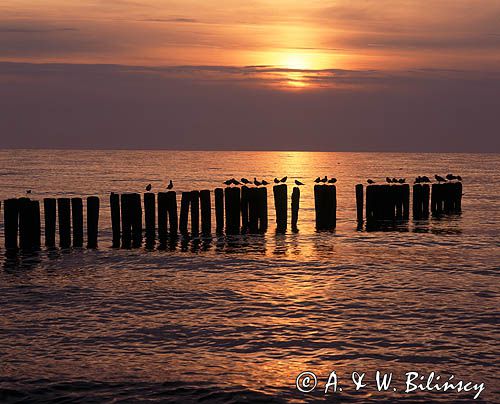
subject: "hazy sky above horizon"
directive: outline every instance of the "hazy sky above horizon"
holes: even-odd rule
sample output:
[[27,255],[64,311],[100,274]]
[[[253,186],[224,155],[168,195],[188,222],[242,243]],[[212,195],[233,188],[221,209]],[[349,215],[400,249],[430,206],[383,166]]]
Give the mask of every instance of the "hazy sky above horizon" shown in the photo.
[[81,0],[75,3],[62,0],[7,0],[0,3],[0,92],[7,95],[0,100],[5,119],[0,120],[0,147],[133,147],[222,148],[336,150],[417,150],[499,151],[498,120],[500,77],[500,0],[439,0],[428,2],[413,0],[219,0]]

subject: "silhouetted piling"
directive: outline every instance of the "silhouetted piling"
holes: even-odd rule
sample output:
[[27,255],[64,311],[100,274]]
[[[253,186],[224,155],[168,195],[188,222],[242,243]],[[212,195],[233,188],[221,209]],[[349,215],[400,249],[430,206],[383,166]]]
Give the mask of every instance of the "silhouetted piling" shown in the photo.
[[167,202],[167,206],[169,226],[169,230],[170,236],[176,236],[178,231],[179,226],[178,221],[177,204],[176,191],[168,191],[166,196]]
[[422,192],[421,196],[422,202],[422,218],[426,218],[429,216],[429,212],[430,192],[430,188],[429,184],[423,184],[422,187]]
[[39,201],[31,201],[32,208],[33,214],[32,212],[33,224],[33,248],[38,249],[40,248],[41,244],[41,224],[40,205]]
[[73,247],[83,247],[83,205],[82,198],[71,198],[71,211],[73,235]]
[[59,244],[61,248],[69,248],[71,245],[71,206],[69,198],[58,198],[57,201],[58,214],[59,236]]
[[268,225],[268,216],[267,193],[267,188],[258,188],[257,194],[258,196],[259,221],[259,232],[266,232]]
[[180,220],[179,229],[181,234],[187,234],[188,232],[188,228],[189,210],[191,194],[190,192],[182,192],[181,199]]
[[412,201],[413,213],[413,218],[416,219],[421,219],[423,216],[423,185],[421,184],[414,184],[413,187]]
[[333,230],[336,226],[336,207],[337,203],[336,198],[336,185],[315,185],[314,188],[315,203],[316,223],[316,230]]
[[159,192],[157,196],[158,214],[158,236],[160,244],[164,244],[167,239],[168,229],[168,217],[167,196],[167,192]]
[[234,187],[235,188],[227,187],[224,192],[225,200],[226,226],[226,234],[238,234],[240,231],[240,188]]
[[274,185],[273,188],[274,202],[276,214],[276,222],[278,231],[282,231],[286,230],[287,226],[287,185],[285,184]]
[[[259,229],[260,214],[259,209],[259,192],[260,188],[247,188],[246,196],[247,212],[247,227],[250,233],[257,233]],[[245,220],[243,217],[243,207],[242,209],[242,215],[243,223]],[[243,189],[242,192],[242,205],[243,203]]]
[[202,232],[205,236],[211,233],[211,198],[209,190],[201,190],[200,193],[200,202],[201,220],[201,224]]
[[216,188],[214,191],[215,209],[216,227],[216,231],[217,233],[221,233],[223,231],[224,227],[224,192],[222,188]]
[[142,245],[143,228],[142,221],[142,210],[141,195],[138,193],[132,193],[131,196],[131,214],[132,236],[132,247],[137,248]]
[[31,202],[29,198],[18,198],[19,218],[19,245],[20,249],[25,251],[33,249],[33,211]]
[[87,199],[87,248],[97,248],[98,244],[98,236],[99,214],[99,206],[100,204],[98,196],[88,196]]
[[8,250],[18,250],[18,237],[19,215],[19,203],[17,199],[7,199],[4,203],[4,235],[5,248]]
[[120,198],[121,206],[121,242],[122,248],[131,248],[132,234],[132,194],[122,194]]
[[294,187],[292,191],[291,204],[291,225],[293,230],[297,229],[298,218],[300,203],[300,191],[299,187]]
[[112,192],[110,195],[111,222],[112,224],[112,244],[113,248],[118,248],[120,245],[121,230],[120,221],[120,196],[117,194]]
[[150,192],[144,194],[144,206],[145,226],[145,230],[146,238],[154,240],[156,233],[156,207],[155,194]]
[[195,191],[191,191],[190,208],[191,206],[191,235],[198,235],[200,226],[200,198],[199,191],[193,190]]
[[45,246],[49,248],[55,247],[56,243],[56,199],[52,198],[44,198],[44,222],[45,242]]
[[399,187],[401,187],[402,209],[403,210],[402,215],[403,220],[408,220],[409,218],[410,212],[410,188],[409,184],[403,184]]
[[249,213],[250,207],[250,200],[251,196],[250,195],[253,189],[254,188],[251,189],[245,185],[241,187],[241,215],[242,227],[243,231],[246,231],[250,226],[250,217],[249,219],[250,211]]
[[357,216],[357,222],[362,224],[363,220],[363,209],[364,189],[363,184],[357,184],[355,187],[356,200]]

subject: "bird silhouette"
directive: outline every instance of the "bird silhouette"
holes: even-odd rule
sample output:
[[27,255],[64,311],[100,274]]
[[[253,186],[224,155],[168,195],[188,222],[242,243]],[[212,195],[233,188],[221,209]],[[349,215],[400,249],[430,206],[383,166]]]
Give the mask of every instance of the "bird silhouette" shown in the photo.
[[367,181],[368,184],[373,184],[376,182],[374,181],[375,180],[369,179]]
[[168,186],[167,184],[167,189],[170,190],[172,189],[174,185],[173,184],[172,180],[170,180]]
[[333,184],[337,182],[337,179],[336,178],[332,178],[329,180],[328,181],[329,184]]
[[254,182],[253,180],[254,185],[258,187],[259,186],[263,184],[257,180],[255,176],[254,178]]
[[458,174],[455,178],[459,181],[461,182],[462,181],[462,177],[459,175]]
[[248,179],[244,178],[241,178],[241,182],[244,184],[249,184],[251,183]]
[[451,181],[452,180],[456,179],[456,177],[452,174],[451,173],[446,175],[446,179]]
[[225,181],[222,183],[228,186],[232,185],[233,183],[232,179],[230,179]]
[[388,177],[386,177],[386,182],[388,183],[392,183],[392,180]]
[[27,189],[29,190],[26,190],[26,194],[31,194],[32,193],[31,189]]
[[432,181],[428,178],[430,177],[424,176],[421,177],[421,182],[428,183],[429,183]]
[[407,181],[406,180],[405,178],[401,178],[397,181],[401,184],[403,184]]
[[237,180],[234,178],[232,178],[232,183],[235,185],[241,185],[241,183]]
[[152,187],[152,185],[150,184],[148,184],[145,189],[147,190],[145,191],[151,191]]
[[265,186],[269,185],[269,181],[268,183],[267,181],[263,179],[261,182],[262,185]]
[[328,179],[327,180],[327,176],[324,176],[324,178],[320,179],[321,184],[322,183],[326,183]]
[[280,183],[280,180],[278,178],[274,178],[274,183],[276,184]]
[[393,177],[391,182],[394,183],[398,183],[398,179]]
[[446,182],[446,179],[436,174],[435,177],[436,181],[438,181],[438,183],[442,182]]
[[283,177],[280,181],[282,183],[286,183],[287,179],[287,176]]
[[415,178],[414,183],[416,184],[420,184],[422,182],[422,178],[423,177],[419,176]]
[[305,184],[299,181],[300,180],[295,180],[295,184],[298,186],[301,186]]
[[314,181],[315,183],[319,183],[321,180],[320,176],[319,178],[318,176]]

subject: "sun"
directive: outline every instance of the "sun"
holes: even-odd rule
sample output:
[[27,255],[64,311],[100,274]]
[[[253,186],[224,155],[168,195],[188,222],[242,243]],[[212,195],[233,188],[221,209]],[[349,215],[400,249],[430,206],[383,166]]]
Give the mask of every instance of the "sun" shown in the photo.
[[280,63],[280,64],[289,69],[299,70],[308,69],[310,68],[310,62],[306,56],[305,55],[297,54],[285,54],[282,63]]

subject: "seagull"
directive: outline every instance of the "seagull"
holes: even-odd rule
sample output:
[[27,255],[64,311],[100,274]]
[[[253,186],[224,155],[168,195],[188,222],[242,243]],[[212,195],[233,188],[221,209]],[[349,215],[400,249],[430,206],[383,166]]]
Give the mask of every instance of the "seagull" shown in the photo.
[[287,176],[283,177],[280,181],[282,183],[286,183],[287,179]]
[[244,178],[241,178],[241,182],[244,184],[249,184],[251,183],[248,179]]
[[398,183],[398,179],[397,179],[393,177],[392,179],[392,183]]
[[321,181],[319,182],[326,183],[327,181],[328,180],[326,174],[325,177],[319,180]]
[[27,189],[29,190],[26,190],[26,194],[31,194],[32,193],[31,189]]
[[437,180],[439,184],[441,182],[446,182],[446,179],[438,175],[435,175],[436,182]]
[[232,178],[232,183],[235,185],[241,185],[241,183],[234,178]]
[[421,182],[429,183],[432,181],[428,178],[430,177],[424,176],[421,177]]
[[225,181],[222,183],[228,186],[232,185],[233,183],[232,179],[230,179]]
[[397,181],[401,184],[403,184],[407,181],[406,180],[405,178],[401,178]]
[[320,176],[319,178],[318,176],[314,181],[315,183],[319,183],[321,180]]
[[254,185],[258,187],[259,186],[263,184],[257,180],[255,176],[254,178],[254,182],[253,180]]
[[168,185],[167,188],[169,190],[171,190],[173,187],[174,186],[172,180],[170,180]]
[[298,186],[301,186],[305,184],[299,181],[300,180],[295,180],[295,184]]
[[414,183],[416,184],[420,184],[422,182],[422,178],[423,177],[419,176],[415,178]]
[[329,184],[333,184],[337,182],[337,179],[336,178],[332,178],[329,180],[328,181]]
[[371,179],[368,179],[367,182],[369,184],[373,184],[376,182]]
[[276,178],[274,178],[274,183],[276,184],[280,183],[280,180]]
[[388,183],[392,183],[392,180],[388,177],[386,177],[386,182]]
[[267,180],[263,180],[262,179],[261,184],[265,186],[269,185],[269,182],[265,181]]
[[456,177],[452,174],[451,173],[446,175],[446,179],[451,181],[452,180],[456,179]]
[[145,191],[151,191],[152,187],[152,185],[150,184],[148,184],[145,189],[147,190]]
[[462,177],[459,175],[458,175],[455,177],[458,181],[462,181]]

